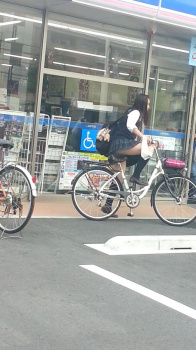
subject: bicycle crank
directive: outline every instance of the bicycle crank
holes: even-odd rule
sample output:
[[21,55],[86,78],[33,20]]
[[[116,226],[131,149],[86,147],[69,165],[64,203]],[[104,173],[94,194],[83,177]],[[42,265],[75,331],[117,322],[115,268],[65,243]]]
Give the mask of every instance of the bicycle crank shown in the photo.
[[126,205],[131,208],[135,208],[139,205],[140,201],[139,197],[135,194],[131,194],[127,196],[126,201]]

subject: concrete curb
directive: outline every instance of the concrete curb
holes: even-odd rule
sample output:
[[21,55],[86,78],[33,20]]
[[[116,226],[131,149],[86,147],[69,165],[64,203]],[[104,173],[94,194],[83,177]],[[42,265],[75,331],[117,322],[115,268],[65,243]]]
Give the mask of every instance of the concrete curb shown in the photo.
[[105,247],[109,249],[117,251],[121,250],[125,251],[126,250],[130,251],[135,250],[142,250],[146,251],[151,250],[160,250],[183,249],[196,249],[196,236],[191,235],[189,236],[133,236],[117,236],[112,238],[105,243]]
[[169,236],[163,235],[161,236],[117,236],[110,239],[104,244],[85,244],[88,246],[109,255],[117,255],[140,254],[150,254],[173,253],[196,253],[196,236],[192,235],[182,236]]

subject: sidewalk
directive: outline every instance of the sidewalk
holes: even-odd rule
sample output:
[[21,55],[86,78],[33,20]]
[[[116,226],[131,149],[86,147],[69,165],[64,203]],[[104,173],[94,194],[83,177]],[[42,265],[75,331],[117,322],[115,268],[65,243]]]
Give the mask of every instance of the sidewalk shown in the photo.
[[[82,217],[76,210],[72,202],[70,193],[65,195],[59,194],[52,194],[48,193],[46,194],[39,195],[36,199],[35,207],[33,217],[60,217]],[[157,217],[150,203],[150,196],[142,199],[139,206],[133,210],[134,214],[134,218],[155,218]],[[118,211],[118,217],[127,217],[127,214],[130,212],[128,208],[125,203],[122,203],[120,208]]]

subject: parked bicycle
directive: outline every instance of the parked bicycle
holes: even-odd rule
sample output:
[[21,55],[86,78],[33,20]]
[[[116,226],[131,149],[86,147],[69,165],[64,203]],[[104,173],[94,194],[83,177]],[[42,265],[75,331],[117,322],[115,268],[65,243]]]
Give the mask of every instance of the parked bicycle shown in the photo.
[[[193,221],[196,217],[196,204],[195,200],[196,194],[196,185],[186,175],[187,171],[186,167],[170,175],[166,173],[163,165],[165,160],[160,156],[155,146],[155,152],[156,162],[155,167],[148,182],[148,186],[135,190],[133,185],[130,187],[127,181],[119,161],[119,171],[113,171],[110,163],[99,163],[83,161],[82,166],[82,170],[74,179],[72,189],[72,200],[75,207],[80,214],[86,218],[93,220],[102,220],[107,219],[116,213],[123,201],[130,209],[130,216],[133,216],[132,209],[137,207],[140,203],[140,200],[146,195],[154,181],[159,175],[161,177],[154,186],[152,190],[150,202],[157,216],[164,222],[170,225],[177,226],[183,226]],[[109,197],[112,201],[112,209],[109,213],[105,213],[101,210]],[[117,177],[121,175],[123,182],[121,183]]]
[[22,230],[27,224],[32,215],[37,194],[35,185],[29,172],[24,168],[22,166],[11,163],[4,164],[4,154],[3,149],[10,149],[14,147],[13,143],[7,140],[0,139],[1,162],[0,179],[0,230],[4,232],[9,234],[13,234],[18,232]]

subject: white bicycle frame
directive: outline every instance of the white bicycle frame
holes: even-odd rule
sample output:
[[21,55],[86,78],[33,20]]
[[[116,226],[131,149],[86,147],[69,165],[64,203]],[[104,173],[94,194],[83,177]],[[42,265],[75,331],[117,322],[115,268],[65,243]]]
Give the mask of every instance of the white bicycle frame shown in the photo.
[[[147,193],[153,181],[160,175],[165,173],[162,167],[162,164],[160,159],[156,148],[155,147],[156,159],[156,164],[155,169],[154,169],[148,182],[148,185],[143,187],[143,188],[138,190],[134,190],[130,189],[129,185],[125,176],[124,172],[122,168],[121,163],[118,163],[120,168],[120,171],[117,172],[107,181],[103,185],[99,190],[99,192],[102,192],[114,178],[118,177],[118,175],[121,175],[123,180],[123,184],[125,188],[126,192],[131,193],[137,194],[140,200],[141,199],[147,194]],[[108,198],[110,197],[109,195]]]

